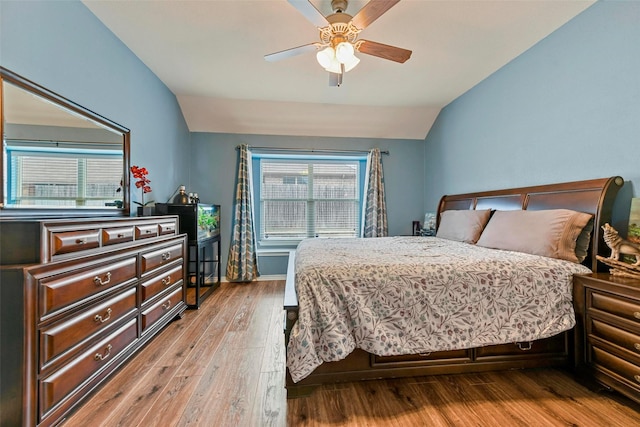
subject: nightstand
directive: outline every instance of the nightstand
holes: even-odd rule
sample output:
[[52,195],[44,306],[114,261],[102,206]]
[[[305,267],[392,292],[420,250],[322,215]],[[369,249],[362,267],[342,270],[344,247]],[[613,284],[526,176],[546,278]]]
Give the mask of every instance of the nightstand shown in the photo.
[[578,364],[599,383],[620,393],[640,403],[640,279],[629,278],[600,273],[588,275],[574,275],[574,294],[577,320],[576,335],[584,344],[583,351],[577,351]]

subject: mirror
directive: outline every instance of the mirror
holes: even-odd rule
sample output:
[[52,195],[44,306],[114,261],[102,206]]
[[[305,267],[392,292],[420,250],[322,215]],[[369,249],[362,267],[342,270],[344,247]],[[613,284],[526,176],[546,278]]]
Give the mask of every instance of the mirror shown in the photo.
[[70,101],[0,66],[0,122],[3,138],[3,145],[0,155],[2,166],[2,184],[0,188],[2,215],[34,215],[36,211],[44,215],[59,215],[69,211],[83,216],[98,215],[129,215],[129,130]]

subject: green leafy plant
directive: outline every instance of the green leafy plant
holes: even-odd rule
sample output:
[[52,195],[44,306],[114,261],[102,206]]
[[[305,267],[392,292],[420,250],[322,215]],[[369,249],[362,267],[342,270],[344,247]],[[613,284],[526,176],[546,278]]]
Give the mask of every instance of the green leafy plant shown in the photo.
[[198,225],[202,230],[212,231],[216,229],[218,225],[218,218],[202,208],[199,208],[198,213]]

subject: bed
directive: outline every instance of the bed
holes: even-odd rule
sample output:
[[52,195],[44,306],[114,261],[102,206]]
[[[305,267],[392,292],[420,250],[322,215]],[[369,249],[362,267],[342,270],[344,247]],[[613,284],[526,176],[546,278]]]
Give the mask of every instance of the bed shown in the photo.
[[[307,394],[319,384],[347,381],[494,370],[576,365],[581,357],[581,325],[576,323],[572,302],[572,275],[601,270],[595,255],[607,255],[600,226],[610,221],[614,200],[624,181],[619,177],[446,196],[441,197],[438,209],[438,237],[401,236],[371,239],[307,239],[290,255],[285,294],[285,340],[287,347],[287,394],[289,398]],[[573,244],[569,251],[560,243],[548,244],[547,230],[556,230],[554,235]],[[525,240],[511,236],[528,236]]]

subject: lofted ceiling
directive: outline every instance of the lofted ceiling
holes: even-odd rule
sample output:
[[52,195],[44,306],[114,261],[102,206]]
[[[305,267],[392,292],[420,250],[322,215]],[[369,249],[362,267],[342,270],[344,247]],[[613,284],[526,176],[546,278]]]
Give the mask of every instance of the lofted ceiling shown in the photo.
[[[280,135],[414,139],[424,139],[442,108],[591,5],[595,0],[402,0],[360,33],[361,38],[412,50],[412,58],[402,64],[358,53],[361,63],[345,75],[342,87],[329,87],[329,74],[318,65],[313,52],[273,62],[264,61],[264,55],[318,41],[319,33],[314,25],[286,0],[165,0],[161,1],[119,0],[83,0],[85,4],[176,96],[190,131]],[[367,0],[351,0],[345,12],[354,15],[366,4]],[[325,16],[332,13],[330,0],[311,0]]]

